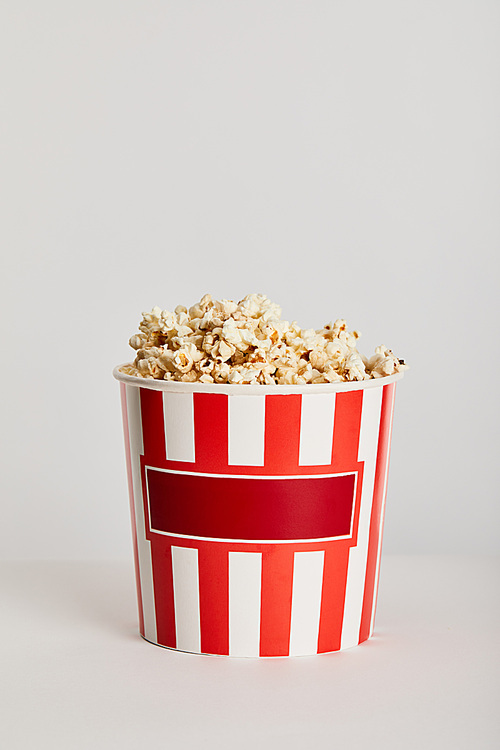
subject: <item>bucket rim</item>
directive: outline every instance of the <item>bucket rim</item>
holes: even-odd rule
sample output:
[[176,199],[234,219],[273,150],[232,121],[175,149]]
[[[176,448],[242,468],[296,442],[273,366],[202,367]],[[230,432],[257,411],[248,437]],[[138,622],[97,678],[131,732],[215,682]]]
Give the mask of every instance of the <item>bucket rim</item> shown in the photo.
[[363,390],[369,388],[382,387],[398,381],[405,375],[404,371],[387,376],[359,381],[354,381],[330,383],[290,385],[286,384],[272,384],[268,385],[258,384],[228,384],[169,381],[138,377],[121,372],[121,368],[131,364],[123,363],[113,368],[113,377],[117,380],[128,385],[152,390],[176,393],[209,393],[227,395],[263,395],[316,394],[328,394],[340,392]]

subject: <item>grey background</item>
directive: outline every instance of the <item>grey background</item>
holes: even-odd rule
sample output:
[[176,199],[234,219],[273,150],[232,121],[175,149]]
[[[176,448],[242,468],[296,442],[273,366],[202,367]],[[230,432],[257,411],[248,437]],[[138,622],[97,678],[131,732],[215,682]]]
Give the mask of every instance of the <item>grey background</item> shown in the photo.
[[498,553],[497,435],[499,187],[499,3],[482,0],[350,2],[106,0],[84,2],[5,0],[0,4],[1,184],[2,444],[0,554],[6,559],[131,559],[131,544],[118,386],[111,376],[112,366],[131,357],[127,342],[145,309],[194,303],[203,293],[238,299],[250,292],[263,292],[282,305],[284,317],[315,328],[339,316],[363,333],[359,348],[367,352],[383,342],[412,365],[409,373],[398,386],[384,548],[389,553]]

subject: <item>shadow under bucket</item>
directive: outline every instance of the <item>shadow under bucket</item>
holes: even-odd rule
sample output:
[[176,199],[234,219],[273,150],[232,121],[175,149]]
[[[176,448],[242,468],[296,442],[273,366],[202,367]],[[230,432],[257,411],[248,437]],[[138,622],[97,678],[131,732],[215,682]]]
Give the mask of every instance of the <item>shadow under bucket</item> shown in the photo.
[[145,379],[124,375],[115,367],[121,390],[141,635],[155,644],[188,652],[246,657],[275,657],[325,653],[355,646],[372,636],[376,603],[395,386],[401,375],[350,383],[296,386],[269,386],[192,384]]

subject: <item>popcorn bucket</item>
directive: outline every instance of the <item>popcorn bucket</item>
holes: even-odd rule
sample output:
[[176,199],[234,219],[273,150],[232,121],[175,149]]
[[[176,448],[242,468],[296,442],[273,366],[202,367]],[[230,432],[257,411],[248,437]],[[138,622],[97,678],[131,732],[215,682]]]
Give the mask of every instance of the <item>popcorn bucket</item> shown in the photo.
[[247,657],[272,657],[328,653],[355,646],[372,636],[376,603],[395,387],[402,374],[358,382],[296,386],[217,385],[153,380],[124,375],[117,367],[113,375],[120,380],[141,635],[152,643],[186,652]]

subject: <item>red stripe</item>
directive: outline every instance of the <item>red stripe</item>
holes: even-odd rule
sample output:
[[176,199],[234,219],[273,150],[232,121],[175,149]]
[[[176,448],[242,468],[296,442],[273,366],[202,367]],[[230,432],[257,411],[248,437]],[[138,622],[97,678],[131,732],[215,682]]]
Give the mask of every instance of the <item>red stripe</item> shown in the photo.
[[351,544],[356,544],[359,517],[363,468],[363,463],[358,463],[359,440],[360,436],[363,398],[362,391],[349,392],[336,394],[333,441],[332,450],[332,471],[344,472],[355,469],[358,473],[357,493],[353,523],[352,539]]
[[141,412],[144,448],[144,456],[147,457],[147,463],[151,465],[162,465],[165,461],[166,452],[163,410],[163,398],[161,392],[152,390],[145,388],[141,388]]
[[151,547],[153,578],[157,632],[157,641],[160,645],[175,648],[176,642],[174,600],[171,545],[171,541],[164,539],[158,539]]
[[193,399],[194,417],[195,451],[196,471],[216,473],[226,473],[228,468],[228,396],[223,394],[207,394],[195,393]]
[[[139,618],[139,628],[141,635],[145,634],[141,586],[138,549],[134,496],[133,480],[131,460],[131,454],[126,389],[126,383],[120,383],[120,388],[122,412],[127,472],[132,533],[134,561]],[[140,502],[143,502],[141,497]]]
[[326,544],[325,548],[324,571],[318,643],[318,653],[340,650],[349,557],[349,546],[356,542],[362,481],[362,465],[358,464],[358,455],[363,399],[362,390],[336,394],[332,456],[332,468],[337,471],[346,471],[355,468],[358,472],[358,479],[353,527],[353,539]]
[[229,651],[229,583],[228,550],[227,545],[207,542],[199,543],[198,550],[200,607],[201,653],[228,655]]
[[346,586],[348,564],[349,558],[349,546],[341,541],[327,544],[325,551],[323,581],[318,644],[318,654],[340,650]]
[[363,397],[363,390],[336,394],[332,456],[333,467],[338,471],[345,471],[347,466],[357,462]]
[[265,414],[265,474],[299,474],[298,468],[300,443],[301,395],[266,395]]
[[384,498],[383,496],[386,472],[388,468],[388,460],[390,445],[391,422],[395,383],[383,387],[380,425],[372,510],[371,514],[366,577],[359,639],[360,643],[369,638],[372,609],[376,580],[375,582],[378,548],[382,540],[382,529],[383,521],[381,512]]
[[289,652],[294,552],[294,548],[287,546],[275,545],[262,548],[261,608],[261,623],[260,656],[287,656]]

